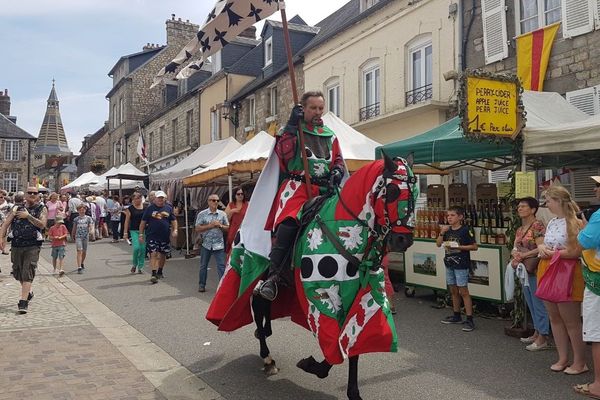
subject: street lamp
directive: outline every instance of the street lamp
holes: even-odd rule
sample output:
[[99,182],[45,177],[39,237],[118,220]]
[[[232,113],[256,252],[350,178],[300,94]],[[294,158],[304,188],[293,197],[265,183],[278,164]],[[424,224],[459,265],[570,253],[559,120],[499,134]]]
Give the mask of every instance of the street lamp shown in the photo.
[[238,103],[231,103],[226,100],[220,105],[220,113],[223,118],[227,120],[228,119],[231,121],[235,128],[239,127],[238,126]]

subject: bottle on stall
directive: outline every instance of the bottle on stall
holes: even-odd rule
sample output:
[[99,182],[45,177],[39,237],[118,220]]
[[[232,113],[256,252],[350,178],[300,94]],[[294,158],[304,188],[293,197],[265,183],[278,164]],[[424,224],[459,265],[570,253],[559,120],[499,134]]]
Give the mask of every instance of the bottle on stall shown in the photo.
[[430,235],[430,239],[436,239],[440,231],[440,230],[439,226],[437,222],[432,222],[431,224]]
[[504,231],[501,229],[500,229],[497,235],[496,240],[496,244],[501,245],[505,245],[506,243],[506,237]]
[[483,221],[482,219],[482,223],[480,235],[480,243],[483,244],[487,244],[488,242],[488,230],[484,219]]
[[490,235],[489,233],[488,236],[488,243],[491,244],[497,244],[497,236],[496,229],[492,227]]
[[502,228],[503,226],[503,222],[501,204],[499,200],[498,203],[496,205],[496,212],[495,216],[496,222],[496,227],[498,228]]
[[475,204],[473,204],[471,208],[471,212],[472,216],[471,218],[473,222],[473,226],[476,227],[480,226],[479,225],[479,223],[477,211]]
[[509,228],[509,227],[511,223],[511,217],[510,208],[506,199],[502,199],[503,204],[503,208],[502,217],[504,222],[503,224],[504,228]]

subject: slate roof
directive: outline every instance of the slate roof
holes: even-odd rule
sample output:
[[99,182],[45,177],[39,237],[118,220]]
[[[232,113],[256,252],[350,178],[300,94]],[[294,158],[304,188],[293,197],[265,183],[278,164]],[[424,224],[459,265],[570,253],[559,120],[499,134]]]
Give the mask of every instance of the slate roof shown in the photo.
[[120,58],[111,69],[107,75],[112,76],[116,68],[125,60],[130,59],[130,61],[133,61],[134,66],[130,62],[130,67],[126,75],[127,75],[140,66],[159,52],[163,50],[167,46],[163,46],[152,49],[145,50],[120,57]]
[[2,114],[0,114],[0,138],[7,139],[24,139],[35,140],[36,138],[27,132],[23,129],[19,127],[5,116]]

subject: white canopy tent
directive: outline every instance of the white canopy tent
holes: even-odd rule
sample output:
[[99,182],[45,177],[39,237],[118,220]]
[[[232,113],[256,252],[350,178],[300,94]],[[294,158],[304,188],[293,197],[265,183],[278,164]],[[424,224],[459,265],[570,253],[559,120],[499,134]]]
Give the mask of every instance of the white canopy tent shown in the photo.
[[60,189],[61,191],[78,190],[81,186],[93,184],[97,183],[99,176],[90,171],[81,175],[71,182]]
[[[111,180],[119,180],[119,192],[123,189],[128,189],[123,185],[133,185],[132,189],[136,186],[145,187],[142,180],[146,178],[148,175],[137,168],[129,162],[120,166],[111,174],[106,174],[106,189],[110,190],[110,186]],[[135,183],[127,182],[129,181],[133,181]]]
[[[108,185],[107,176],[114,175],[118,169],[114,167],[98,177],[98,182],[89,186],[90,190],[95,191],[100,191],[108,189]],[[121,181],[121,189],[133,189],[137,187],[144,187],[143,182],[138,180],[133,180],[125,179]]]

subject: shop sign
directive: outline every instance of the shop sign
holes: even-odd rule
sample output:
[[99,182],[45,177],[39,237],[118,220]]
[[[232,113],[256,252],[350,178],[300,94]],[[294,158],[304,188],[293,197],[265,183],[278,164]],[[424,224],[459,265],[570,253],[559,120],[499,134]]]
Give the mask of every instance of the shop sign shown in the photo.
[[494,136],[514,139],[519,133],[523,126],[521,92],[520,84],[516,77],[504,75],[498,75],[482,72],[467,72],[462,77],[463,98],[461,104],[462,127],[466,135],[487,136]]
[[519,198],[530,197],[536,198],[536,176],[535,172],[515,172],[515,198]]

